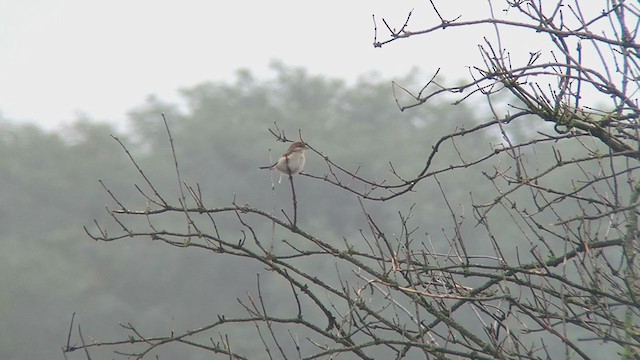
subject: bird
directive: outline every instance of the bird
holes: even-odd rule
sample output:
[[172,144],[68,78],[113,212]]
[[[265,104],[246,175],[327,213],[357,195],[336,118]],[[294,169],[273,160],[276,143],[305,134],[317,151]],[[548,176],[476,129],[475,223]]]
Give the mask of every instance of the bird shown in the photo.
[[305,164],[305,157],[304,152],[308,148],[304,142],[300,141],[296,141],[291,144],[286,152],[282,154],[280,158],[272,165],[260,167],[260,169],[276,169],[281,173],[280,180],[282,179],[282,174],[287,175],[294,175],[299,173],[302,171]]

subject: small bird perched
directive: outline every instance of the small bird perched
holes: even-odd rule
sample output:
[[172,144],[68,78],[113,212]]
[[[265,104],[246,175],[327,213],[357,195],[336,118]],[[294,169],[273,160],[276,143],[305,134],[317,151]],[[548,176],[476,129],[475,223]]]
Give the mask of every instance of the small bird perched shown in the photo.
[[[262,169],[277,169],[282,174],[289,175],[289,174],[294,175],[302,171],[305,163],[305,157],[304,152],[308,147],[301,141],[296,141],[291,144],[286,152],[279,158],[277,162],[270,166],[259,167]],[[280,180],[281,180],[282,176],[281,174]]]

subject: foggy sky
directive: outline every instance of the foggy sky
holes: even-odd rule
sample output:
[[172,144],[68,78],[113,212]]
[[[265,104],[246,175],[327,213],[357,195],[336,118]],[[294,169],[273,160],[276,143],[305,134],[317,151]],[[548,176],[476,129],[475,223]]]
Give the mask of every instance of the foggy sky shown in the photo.
[[[78,0],[27,0],[19,2],[0,0],[0,55],[0,115],[14,121],[34,121],[48,129],[67,123],[84,114],[94,119],[120,123],[126,118],[126,113],[152,93],[171,102],[178,101],[176,90],[205,81],[226,81],[232,79],[234,71],[246,67],[261,77],[269,77],[269,61],[278,60],[289,66],[305,67],[313,73],[353,80],[364,72],[377,71],[386,77],[403,76],[415,65],[429,74],[441,67],[441,73],[450,78],[464,77],[471,58],[479,59],[476,45],[482,38],[457,37],[460,33],[452,30],[445,36],[429,36],[396,42],[380,49],[373,49],[373,13],[378,17],[379,40],[387,34],[380,18],[385,17],[391,27],[400,27],[409,11],[414,8],[410,29],[417,30],[440,22],[427,1],[411,1],[391,2],[382,0],[353,2],[333,0],[318,3],[289,0],[269,1],[204,2],[195,0],[156,2],[148,0],[134,1],[89,2]],[[444,17],[489,15],[485,1],[436,2]]]

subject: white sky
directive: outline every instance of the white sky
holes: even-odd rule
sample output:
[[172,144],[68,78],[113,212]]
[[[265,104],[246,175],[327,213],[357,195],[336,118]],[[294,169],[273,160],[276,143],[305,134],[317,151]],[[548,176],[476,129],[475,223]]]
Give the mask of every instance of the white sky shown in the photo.
[[[297,0],[245,1],[182,1],[121,0],[99,1],[75,0],[0,0],[0,112],[4,118],[15,121],[33,121],[50,129],[72,121],[82,112],[94,119],[122,124],[128,111],[142,103],[149,94],[157,94],[161,99],[177,101],[176,89],[209,80],[230,80],[237,68],[249,68],[260,77],[269,77],[268,63],[276,58],[289,66],[302,66],[314,73],[351,79],[374,69],[387,77],[403,76],[413,65],[429,73],[440,67],[448,79],[466,77],[466,66],[478,62],[477,44],[482,40],[480,32],[476,39],[452,29],[438,36],[431,35],[397,42],[374,50],[372,14],[387,18],[391,26],[400,26],[409,10],[415,9],[411,28],[416,30],[438,22],[427,0],[301,1]],[[477,0],[449,1],[436,1],[445,17],[490,17],[485,2]],[[385,35],[383,25],[379,20],[379,32]]]

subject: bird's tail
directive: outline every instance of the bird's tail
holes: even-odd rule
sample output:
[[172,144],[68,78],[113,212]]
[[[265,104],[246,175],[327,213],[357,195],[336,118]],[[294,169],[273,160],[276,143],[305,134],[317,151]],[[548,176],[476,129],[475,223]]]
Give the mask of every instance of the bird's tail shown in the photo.
[[274,165],[266,166],[262,166],[258,168],[260,169],[273,169],[276,165],[277,163],[272,164]]

